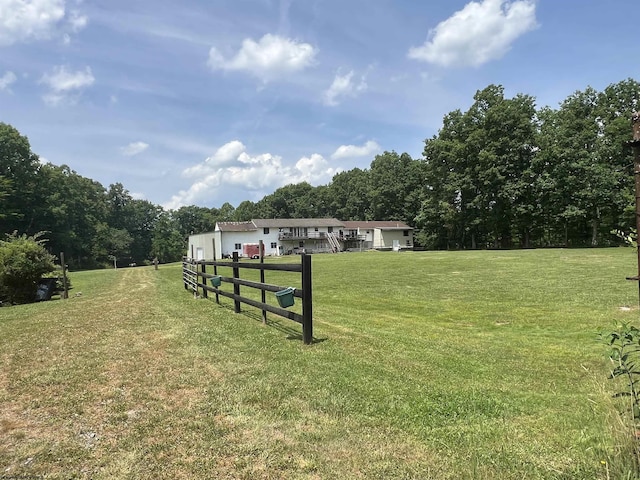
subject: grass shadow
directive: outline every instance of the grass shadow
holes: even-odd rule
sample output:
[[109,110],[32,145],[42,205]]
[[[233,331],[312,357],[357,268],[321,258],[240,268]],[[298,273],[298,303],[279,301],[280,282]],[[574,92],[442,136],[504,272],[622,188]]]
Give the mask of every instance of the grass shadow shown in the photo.
[[[242,310],[239,314],[251,319],[260,324],[274,329],[286,335],[286,340],[294,340],[303,341],[302,333],[291,327],[282,323],[283,320],[290,321],[280,317],[273,319],[268,316],[266,324],[263,324],[261,310],[256,309],[254,310]],[[220,303],[217,305],[235,314],[235,309],[232,304]],[[321,343],[327,340],[329,338],[320,338],[312,337],[312,344]],[[272,317],[277,315],[271,313],[267,313]]]

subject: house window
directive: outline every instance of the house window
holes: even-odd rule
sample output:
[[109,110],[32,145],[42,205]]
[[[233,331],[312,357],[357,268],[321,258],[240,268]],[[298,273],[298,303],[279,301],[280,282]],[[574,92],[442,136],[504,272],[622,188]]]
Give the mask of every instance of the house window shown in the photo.
[[403,236],[409,236],[409,232],[408,230],[404,230],[403,232]]
[[269,228],[268,227],[264,227],[266,228],[263,228],[263,233],[264,235],[268,235],[270,232]]
[[242,249],[242,245],[240,243],[236,243],[235,246],[235,250],[240,250]]
[[277,242],[271,242],[271,248],[277,248]]
[[409,246],[411,245],[411,243],[409,239],[406,240],[406,245]]
[[300,241],[299,243],[299,247],[301,248],[304,247],[304,241]]
[[319,228],[318,230],[318,227],[316,227],[314,228],[315,232],[318,232]]
[[328,233],[332,233],[333,231],[333,227],[329,226],[328,229]]

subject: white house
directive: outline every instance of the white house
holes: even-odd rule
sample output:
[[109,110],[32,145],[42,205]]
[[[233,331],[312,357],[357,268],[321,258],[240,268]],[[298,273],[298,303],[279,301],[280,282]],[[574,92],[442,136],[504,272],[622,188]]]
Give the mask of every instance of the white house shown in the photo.
[[414,229],[402,222],[396,221],[344,221],[345,235],[344,240],[346,243],[347,248],[357,248],[383,250],[403,250],[407,249],[412,250],[414,246],[413,241],[413,233]]
[[214,232],[190,235],[187,256],[197,260],[214,258],[218,259],[232,256],[233,252],[238,252],[239,256],[250,257],[259,254],[259,241],[263,242],[265,256],[277,256],[305,252],[313,253],[334,252],[350,249],[371,249],[390,250],[413,249],[413,229],[402,222],[343,222],[333,218],[318,218],[314,219],[256,219],[246,222],[217,222]]
[[259,243],[262,239],[265,256],[277,256],[305,251],[314,253],[335,251],[341,249],[338,239],[339,233],[343,228],[343,222],[333,218],[321,218],[317,219],[256,219],[246,222],[217,222],[214,232],[190,235],[187,256],[197,259],[212,259],[215,245],[215,259],[231,256],[235,250],[240,256],[251,256],[259,254]]

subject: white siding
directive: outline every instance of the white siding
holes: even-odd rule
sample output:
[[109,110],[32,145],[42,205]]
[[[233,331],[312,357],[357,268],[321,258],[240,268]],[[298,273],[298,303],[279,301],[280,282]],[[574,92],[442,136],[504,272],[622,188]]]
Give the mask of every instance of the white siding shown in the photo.
[[414,248],[413,247],[412,231],[408,229],[409,235],[405,236],[403,230],[384,230],[376,229],[376,233],[380,232],[379,234],[374,242],[374,248],[392,248],[394,240],[398,241],[400,249]]
[[[221,232],[221,247],[222,255],[232,255],[234,251],[238,253],[239,256],[243,256],[243,244],[253,244],[258,243],[260,239],[257,231],[250,231],[248,232]],[[239,246],[239,248],[235,247]]]
[[[278,228],[269,227],[269,233],[265,234],[263,228],[259,228],[257,232],[259,239],[263,240],[265,252],[265,256],[278,256],[279,254],[278,247],[280,243],[278,239]],[[271,247],[272,243],[274,243],[276,247]]]
[[214,232],[209,232],[207,233],[199,234],[190,236],[188,248],[186,256],[190,258],[198,259],[198,251],[202,252],[203,259],[213,259],[213,247],[212,240],[214,237]]

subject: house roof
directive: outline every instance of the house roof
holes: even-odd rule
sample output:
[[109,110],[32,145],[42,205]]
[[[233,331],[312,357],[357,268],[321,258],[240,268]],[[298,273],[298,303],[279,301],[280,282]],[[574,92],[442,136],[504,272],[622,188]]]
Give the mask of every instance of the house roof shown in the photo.
[[412,230],[414,229],[403,222],[397,221],[346,221],[343,222],[345,229],[352,229],[365,228],[385,230]]
[[345,223],[333,218],[311,218],[309,219],[253,219],[252,222],[257,228],[278,228],[301,227],[343,227]]
[[254,231],[258,228],[250,221],[248,222],[217,222],[216,229],[223,232],[243,232]]

